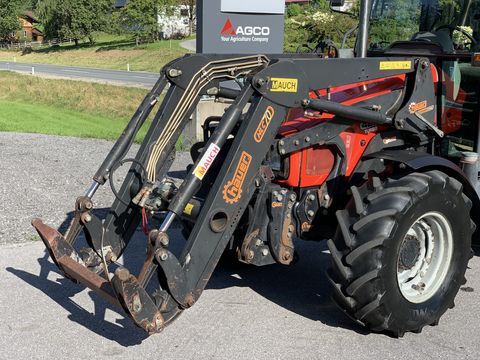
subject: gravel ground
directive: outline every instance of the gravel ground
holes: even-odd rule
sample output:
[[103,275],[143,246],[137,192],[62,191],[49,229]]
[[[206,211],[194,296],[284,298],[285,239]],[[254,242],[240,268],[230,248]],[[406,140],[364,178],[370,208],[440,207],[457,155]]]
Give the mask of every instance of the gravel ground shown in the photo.
[[[39,239],[30,223],[32,218],[39,217],[43,219],[45,223],[58,227],[66,217],[74,208],[75,201],[78,196],[83,195],[92,182],[92,177],[113,145],[111,141],[31,134],[5,133],[0,133],[0,191],[1,195],[0,210],[0,244],[13,243],[22,243]],[[99,190],[94,198],[96,208],[110,207],[113,197],[107,184]],[[190,159],[188,153],[178,153],[177,159],[172,168],[175,171],[184,170]],[[131,152],[135,152],[139,146],[133,145]],[[119,186],[121,181],[120,176],[118,180]]]
[[[480,310],[477,291],[480,287],[480,257],[476,256],[470,261],[466,284],[456,299],[457,306],[446,313],[438,326],[425,328],[422,334],[407,333],[401,340],[370,333],[347,318],[330,301],[331,290],[323,274],[330,261],[324,243],[298,242],[296,246],[300,261],[289,267],[282,266],[221,268],[216,270],[198,303],[187,311],[161,334],[147,338],[121,311],[106,303],[92,292],[65,279],[51,261],[42,243],[37,241],[29,222],[32,217],[40,216],[53,225],[58,225],[73,208],[74,201],[90,184],[90,178],[110,148],[112,142],[37,135],[0,133],[0,180],[2,195],[0,205],[0,273],[0,359],[112,359],[282,359],[402,359],[479,359]],[[120,261],[138,263],[144,257],[145,237],[137,235]],[[95,198],[99,207],[109,206],[112,200],[107,187],[103,188]],[[188,160],[188,154],[180,154],[173,170],[183,170]],[[183,246],[178,229],[172,229],[171,246]]]

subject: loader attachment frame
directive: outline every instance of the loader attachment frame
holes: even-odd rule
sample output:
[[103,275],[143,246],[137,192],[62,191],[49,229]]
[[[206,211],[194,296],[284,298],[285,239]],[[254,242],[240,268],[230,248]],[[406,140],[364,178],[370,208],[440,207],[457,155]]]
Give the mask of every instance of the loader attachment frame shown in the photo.
[[[434,103],[433,81],[428,60],[411,58],[327,59],[281,55],[271,58],[261,55],[248,56],[193,55],[171,62],[162,69],[160,79],[144,101],[94,177],[94,182],[85,195],[77,199],[75,217],[65,237],[36,219],[33,223],[58,267],[71,279],[83,283],[116,305],[120,305],[139,327],[151,334],[160,331],[185,309],[190,307],[198,300],[255,193],[263,186],[271,182],[271,171],[262,164],[273,146],[282,156],[286,150],[275,139],[290,110],[298,107],[331,113],[350,120],[378,125],[388,125],[414,133],[433,132],[435,111],[421,119],[407,111],[412,96],[422,95],[430,103]],[[140,223],[144,206],[156,185],[164,180],[173,160],[175,143],[202,95],[222,93],[221,81],[242,78],[242,91],[222,91],[235,100],[225,113],[187,177],[164,209],[165,217],[160,228],[151,231],[146,242],[146,258],[139,276],[133,276],[127,269],[119,267],[112,278],[108,270],[122,254]],[[408,87],[397,116],[386,109],[368,109],[352,106],[343,106],[325,99],[311,99],[311,91],[398,75],[406,75]],[[124,181],[106,219],[102,221],[92,214],[92,199],[97,188],[108,180],[118,163],[123,160],[137,132],[146,120],[167,84],[170,86]],[[181,216],[189,202],[200,188],[208,166],[202,168],[204,159],[211,152],[213,159],[223,150],[225,156],[221,167],[202,205],[186,244],[178,259],[169,249],[168,230],[174,219]],[[74,249],[75,241],[82,229],[85,233],[95,260],[83,257]],[[160,279],[160,287],[153,295],[146,292],[147,285],[155,273]],[[228,148],[223,146],[233,134],[233,141]],[[319,130],[318,143],[323,141]],[[295,151],[297,140],[290,150]]]

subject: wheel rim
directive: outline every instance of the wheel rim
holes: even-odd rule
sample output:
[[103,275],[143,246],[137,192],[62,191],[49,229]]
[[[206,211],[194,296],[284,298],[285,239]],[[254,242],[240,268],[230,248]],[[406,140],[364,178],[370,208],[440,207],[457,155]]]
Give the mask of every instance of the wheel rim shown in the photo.
[[417,219],[407,232],[401,244],[397,262],[397,279],[400,290],[405,299],[413,303],[421,303],[426,301],[435,295],[444,282],[449,270],[453,252],[453,238],[451,225],[443,214],[436,212],[430,212]]

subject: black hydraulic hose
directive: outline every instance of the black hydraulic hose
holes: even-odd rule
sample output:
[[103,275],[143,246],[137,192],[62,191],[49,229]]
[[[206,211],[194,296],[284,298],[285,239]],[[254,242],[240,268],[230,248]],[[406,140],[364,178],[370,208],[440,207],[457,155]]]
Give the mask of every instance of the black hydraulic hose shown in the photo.
[[362,122],[380,125],[392,123],[392,119],[378,111],[369,110],[353,106],[349,106],[331,101],[320,99],[316,99],[314,100],[305,100],[303,103],[304,107],[315,110],[325,112],[343,117],[347,119],[350,119]]
[[[242,91],[236,102],[229,108],[222,118],[219,124],[203,149],[202,153],[192,169],[197,169],[202,160],[213,149],[217,154],[225,143],[235,127],[245,107],[250,100],[254,90],[249,83]],[[170,205],[168,210],[175,214],[180,215],[189,201],[201,187],[203,176],[199,176],[194,172],[188,174]],[[216,156],[216,155],[210,159],[209,167],[212,164]],[[204,170],[208,171],[208,167]]]
[[145,98],[137,110],[121,135],[118,139],[93,178],[97,183],[103,185],[107,181],[109,172],[111,171],[113,165],[122,159],[128,152],[134,140],[136,135],[150,114],[157,101],[158,98],[164,89],[168,81],[163,73],[153,88]]

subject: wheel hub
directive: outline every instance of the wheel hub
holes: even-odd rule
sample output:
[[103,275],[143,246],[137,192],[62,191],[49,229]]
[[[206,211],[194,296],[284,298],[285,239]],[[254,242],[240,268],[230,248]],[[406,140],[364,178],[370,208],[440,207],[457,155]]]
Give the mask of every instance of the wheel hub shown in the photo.
[[399,269],[403,270],[407,270],[412,269],[417,262],[420,255],[421,246],[420,242],[417,237],[411,235],[407,235],[402,246],[399,258]]
[[400,246],[397,261],[397,278],[400,291],[405,299],[413,303],[421,303],[431,298],[437,291],[443,283],[449,270],[453,252],[453,242],[452,229],[448,221],[445,216],[437,212],[431,212],[424,215],[417,220],[413,224],[407,232]]

